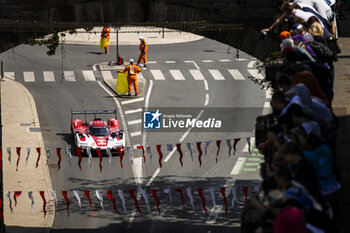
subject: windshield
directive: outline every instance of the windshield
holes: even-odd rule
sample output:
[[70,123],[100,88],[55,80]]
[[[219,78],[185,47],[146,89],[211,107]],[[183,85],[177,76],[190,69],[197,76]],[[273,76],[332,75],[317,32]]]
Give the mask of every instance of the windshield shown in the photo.
[[89,134],[93,136],[105,136],[109,135],[109,129],[106,127],[89,127]]

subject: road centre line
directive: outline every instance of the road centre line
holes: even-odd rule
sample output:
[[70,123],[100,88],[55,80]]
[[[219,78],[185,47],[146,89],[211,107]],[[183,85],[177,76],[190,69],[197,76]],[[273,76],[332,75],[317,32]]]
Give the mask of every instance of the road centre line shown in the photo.
[[205,90],[208,91],[209,88],[208,83],[206,79],[202,80],[204,81]]
[[202,60],[203,63],[212,63],[214,61],[212,60]]
[[196,63],[195,61],[183,61],[186,63],[193,63],[193,64],[196,68],[197,69],[199,70],[200,68]]
[[137,113],[142,112],[143,109],[141,108],[137,108],[139,109],[129,110],[124,111],[124,113],[125,115]]
[[247,59],[245,58],[238,58],[235,60],[240,61],[247,61]]
[[124,105],[133,103],[137,102],[141,102],[144,101],[144,97],[140,97],[142,98],[137,98],[129,100],[122,101],[121,104]]
[[[144,109],[147,111],[149,107],[150,98],[153,87],[153,80],[150,80],[150,82],[146,96],[145,105]],[[146,141],[147,133],[145,130],[142,135],[142,145],[145,145]]]
[[151,64],[157,64],[157,61],[149,61],[146,63]]
[[169,64],[173,64],[177,62],[175,61],[165,61],[165,63]]
[[206,93],[204,106],[207,106],[209,103],[209,95],[210,94]]

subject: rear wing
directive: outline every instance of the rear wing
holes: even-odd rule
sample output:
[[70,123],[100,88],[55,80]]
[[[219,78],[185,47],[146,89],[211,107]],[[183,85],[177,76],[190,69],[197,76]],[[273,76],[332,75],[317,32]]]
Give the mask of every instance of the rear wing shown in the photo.
[[117,118],[117,111],[115,110],[85,110],[73,111],[72,109],[71,114],[71,119],[73,119],[73,115],[84,115],[85,118],[85,122],[87,122],[86,117],[86,115],[94,115],[94,118],[96,118],[96,115],[110,114],[114,114],[116,120]]

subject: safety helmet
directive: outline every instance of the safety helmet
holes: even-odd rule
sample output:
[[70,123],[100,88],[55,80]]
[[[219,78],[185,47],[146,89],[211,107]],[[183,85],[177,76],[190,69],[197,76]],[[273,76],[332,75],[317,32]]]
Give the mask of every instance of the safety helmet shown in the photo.
[[133,64],[135,62],[133,61],[135,60],[131,59],[129,60],[130,64]]
[[144,40],[144,37],[142,36],[139,37],[140,40]]

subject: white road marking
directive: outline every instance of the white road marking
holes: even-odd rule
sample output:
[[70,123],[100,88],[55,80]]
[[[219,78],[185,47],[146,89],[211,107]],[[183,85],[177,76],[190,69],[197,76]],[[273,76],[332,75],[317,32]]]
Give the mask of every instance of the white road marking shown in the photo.
[[266,99],[271,99],[272,98],[272,94],[271,89],[267,89],[266,92]]
[[249,68],[254,68],[254,66],[256,62],[255,60],[251,61],[250,61],[247,66]]
[[199,70],[200,68],[195,61],[183,61],[186,63],[193,63],[193,64],[196,68],[197,69]]
[[129,110],[125,111],[124,113],[125,115],[137,113],[142,112],[143,109],[141,108],[137,108],[139,109]]
[[260,80],[264,79],[264,76],[260,73],[259,73],[257,69],[248,69],[248,72],[254,77]]
[[202,60],[203,63],[212,63],[214,61],[212,60]]
[[4,72],[4,77],[6,77],[10,79],[15,80],[15,73],[13,72]]
[[270,102],[265,102],[264,105],[262,113],[264,115],[268,114],[270,110],[271,105]]
[[207,80],[204,79],[203,81],[204,81],[205,90],[208,91],[209,88]]
[[175,61],[165,61],[165,63],[169,64],[173,64],[177,62]]
[[157,169],[148,182],[147,181],[146,187],[150,186],[150,185],[154,180],[159,173],[160,172],[160,168],[157,168]]
[[235,80],[245,80],[245,79],[242,74],[241,74],[239,70],[235,69],[230,69],[228,70],[229,72]]
[[199,71],[201,70],[189,70],[189,71],[195,80],[205,80],[205,79],[201,72]]
[[209,95],[207,92],[206,94],[204,106],[207,106],[209,103]]
[[176,147],[173,147],[172,151],[170,152],[164,160],[165,163],[169,161],[169,160],[173,154],[177,149]]
[[151,64],[157,64],[157,61],[149,61],[146,63]]
[[223,76],[219,70],[215,69],[209,69],[210,74],[212,75],[215,80],[225,80],[224,76]]
[[185,78],[181,72],[180,70],[169,70],[169,71],[175,80],[185,80]]
[[134,146],[133,144],[133,149],[135,150],[139,149],[137,147],[141,144],[135,144]]
[[55,82],[55,80],[54,73],[51,71],[43,71],[43,75],[45,83],[46,82]]
[[218,61],[222,62],[231,62],[231,60],[229,59],[222,59]]
[[242,151],[243,152],[249,152],[248,147],[249,147],[248,143],[246,143]]
[[76,81],[74,73],[74,71],[63,71],[63,73],[65,81],[75,82]]
[[142,98],[137,98],[129,100],[123,101],[120,103],[123,105],[129,104],[137,102],[141,102],[144,101],[144,97],[140,97]]
[[247,61],[247,59],[245,58],[239,58],[235,60],[239,61]]
[[137,120],[128,121],[128,125],[130,125],[141,124],[142,120],[141,119],[137,119]]
[[160,71],[162,70],[150,70],[150,71],[152,74],[155,80],[165,80],[165,78],[162,72]]
[[239,157],[232,171],[231,170],[231,175],[237,175],[240,171],[242,165],[246,162],[247,158],[245,157]]
[[97,71],[97,64],[96,64],[92,66],[93,71]]
[[35,79],[34,72],[23,72],[24,78],[24,82],[35,82]]
[[[149,103],[151,94],[153,87],[153,80],[150,80],[150,84],[147,92],[145,103],[145,108],[143,109],[148,110],[149,106]],[[146,141],[147,133],[148,132],[144,131],[142,137],[142,145],[145,145]]]
[[141,157],[137,157],[139,158],[134,158],[133,162],[135,171],[134,176],[135,174],[135,182],[138,184],[142,184],[143,175],[142,171],[143,167],[142,168],[143,158]]
[[110,80],[114,79],[113,78],[112,72],[110,71],[101,71],[101,72],[103,79]]
[[96,79],[94,75],[93,71],[89,70],[86,70],[82,71],[82,73],[84,77],[85,81],[96,81]]

